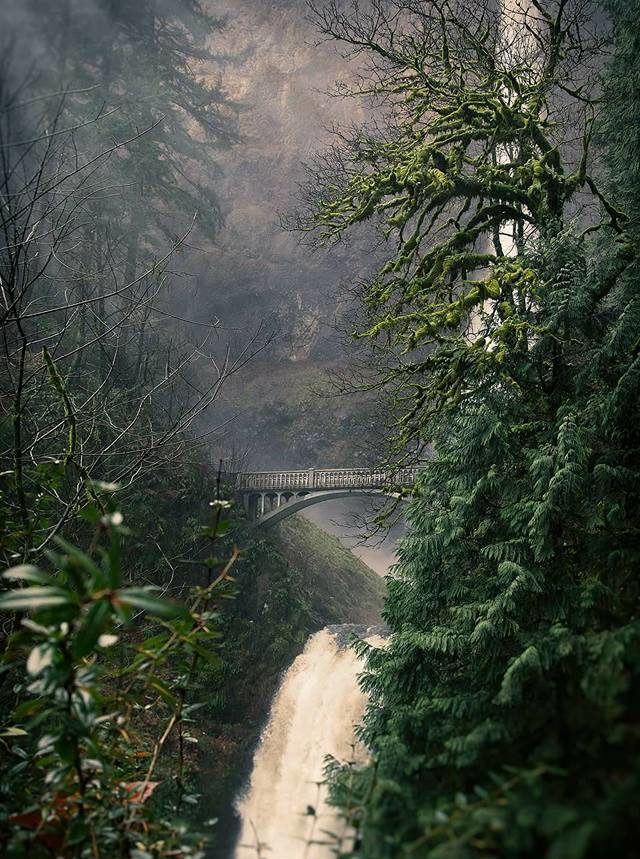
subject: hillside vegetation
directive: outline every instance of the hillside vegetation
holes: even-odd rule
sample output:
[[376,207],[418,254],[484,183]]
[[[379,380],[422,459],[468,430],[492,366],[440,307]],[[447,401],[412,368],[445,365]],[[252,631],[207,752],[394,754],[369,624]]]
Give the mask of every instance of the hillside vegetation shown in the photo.
[[350,623],[362,625],[375,625],[381,622],[382,601],[385,590],[384,581],[364,563],[343,547],[337,538],[327,533],[302,516],[297,515],[285,520],[277,527],[275,538],[276,544],[292,568],[300,570],[302,587],[308,592],[311,615],[320,626],[337,623]]

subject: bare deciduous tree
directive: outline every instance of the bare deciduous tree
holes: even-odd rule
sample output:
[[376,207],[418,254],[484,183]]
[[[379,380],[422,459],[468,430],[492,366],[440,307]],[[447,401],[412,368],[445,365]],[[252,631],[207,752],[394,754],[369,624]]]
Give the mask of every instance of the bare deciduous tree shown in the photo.
[[[164,465],[177,463],[187,448],[207,441],[187,432],[216,399],[224,383],[260,350],[268,333],[261,330],[235,350],[226,342],[219,320],[189,320],[173,312],[166,298],[172,283],[171,263],[187,238],[189,230],[159,258],[131,279],[127,279],[127,256],[102,217],[104,199],[121,192],[110,180],[113,161],[127,157],[129,147],[154,128],[142,129],[133,137],[91,148],[105,114],[90,116],[69,127],[64,107],[67,93],[54,93],[32,105],[24,88],[10,88],[4,76],[0,91],[0,269],[2,341],[2,377],[0,397],[4,425],[0,436],[6,533],[18,533],[18,544],[3,545],[5,563],[43,548],[90,498],[96,501],[91,485],[97,480],[125,488]],[[194,362],[207,382],[200,385],[192,372]]]

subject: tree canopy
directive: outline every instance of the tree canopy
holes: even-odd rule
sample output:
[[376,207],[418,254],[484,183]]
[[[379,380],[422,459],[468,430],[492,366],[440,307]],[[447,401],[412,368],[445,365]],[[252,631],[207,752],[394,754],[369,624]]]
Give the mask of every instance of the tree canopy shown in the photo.
[[359,89],[383,101],[378,132],[353,132],[305,225],[332,240],[365,220],[385,233],[389,259],[362,292],[369,323],[357,333],[377,345],[372,357],[403,411],[389,441],[398,456],[433,443],[408,512],[409,530],[388,588],[385,615],[392,637],[384,650],[357,645],[369,657],[362,683],[371,700],[360,734],[373,753],[369,766],[330,764],[335,798],[359,832],[354,855],[366,857],[548,857],[556,859],[636,855],[635,820],[629,804],[640,788],[637,727],[640,698],[638,657],[639,393],[638,249],[635,228],[638,161],[633,154],[638,124],[630,115],[634,96],[620,75],[637,80],[632,3],[614,5],[613,57],[605,71],[593,76],[603,44],[585,4],[535,2],[520,5],[378,2],[350,10],[332,2],[315,13],[322,31],[369,59],[370,71]]
[[357,333],[391,354],[382,380],[397,390],[403,417],[396,437],[398,448],[428,441],[428,415],[456,403],[516,350],[526,352],[536,326],[531,310],[545,286],[523,255],[529,236],[555,236],[567,220],[581,216],[586,230],[591,226],[584,190],[602,202],[604,219],[619,230],[625,218],[599,191],[591,171],[591,141],[597,96],[591,68],[601,57],[602,38],[591,18],[593,7],[584,3],[513,3],[501,7],[481,2],[446,3],[374,2],[367,13],[355,5],[351,15],[335,2],[314,11],[320,31],[357,53],[369,66],[369,75],[351,95],[366,94],[382,113],[376,128],[353,132],[341,149],[333,176],[329,180],[320,172],[321,189],[302,224],[328,241],[339,239],[351,225],[371,219],[387,236],[388,259],[362,293],[368,319]]

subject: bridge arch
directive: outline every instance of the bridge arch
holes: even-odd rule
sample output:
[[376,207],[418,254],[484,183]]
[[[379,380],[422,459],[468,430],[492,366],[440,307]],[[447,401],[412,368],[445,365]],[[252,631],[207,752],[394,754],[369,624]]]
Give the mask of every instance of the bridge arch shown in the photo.
[[269,512],[265,512],[260,518],[255,521],[255,527],[260,528],[270,527],[290,516],[310,506],[327,501],[350,497],[370,497],[378,495],[393,495],[380,490],[353,489],[349,490],[328,490],[302,494]]

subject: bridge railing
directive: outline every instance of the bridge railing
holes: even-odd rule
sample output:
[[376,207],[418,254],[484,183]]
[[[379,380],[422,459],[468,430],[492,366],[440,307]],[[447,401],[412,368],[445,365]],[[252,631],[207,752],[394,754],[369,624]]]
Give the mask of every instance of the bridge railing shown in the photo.
[[296,490],[309,488],[309,470],[295,470],[289,471],[248,472],[237,475],[236,486],[237,490],[248,490],[253,489],[262,491],[270,489],[281,490],[287,489]]
[[248,472],[237,475],[236,486],[238,491],[255,491],[262,492],[270,490],[281,492],[290,491],[353,488],[381,488],[389,486],[414,485],[419,470],[416,466],[397,470],[360,468],[352,469],[315,469],[286,471]]

